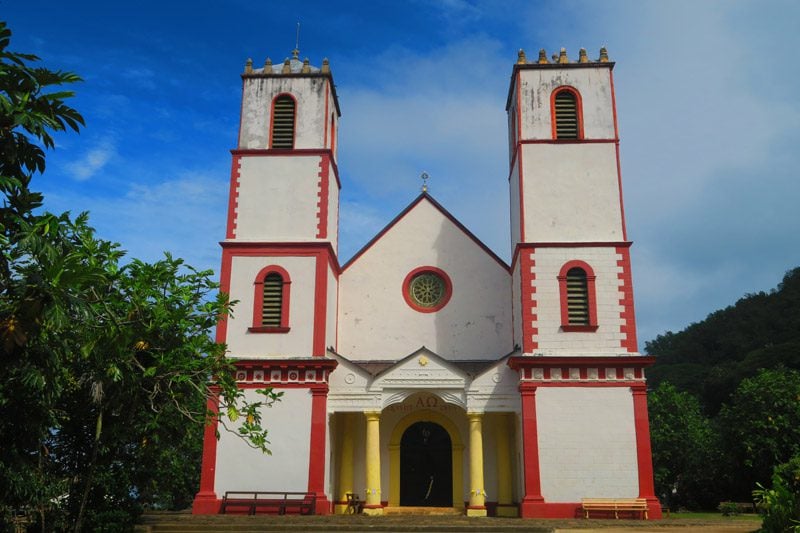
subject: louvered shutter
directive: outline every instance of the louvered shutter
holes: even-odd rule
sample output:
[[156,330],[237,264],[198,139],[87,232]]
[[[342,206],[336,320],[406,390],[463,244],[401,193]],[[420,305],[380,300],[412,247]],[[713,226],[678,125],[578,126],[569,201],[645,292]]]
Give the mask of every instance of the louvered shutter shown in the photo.
[[556,138],[561,139],[578,139],[578,124],[577,103],[575,95],[571,92],[566,90],[562,90],[555,95],[555,102]]
[[566,279],[568,318],[569,325],[589,325],[590,321],[589,313],[588,286],[586,274],[584,270],[580,268],[572,268],[567,273]]
[[274,103],[273,121],[272,128],[272,148],[285,148],[292,149],[294,145],[295,104],[294,98],[285,95],[277,98]]
[[271,273],[264,278],[263,287],[262,318],[262,326],[269,327],[281,327],[283,287],[283,279],[278,273]]

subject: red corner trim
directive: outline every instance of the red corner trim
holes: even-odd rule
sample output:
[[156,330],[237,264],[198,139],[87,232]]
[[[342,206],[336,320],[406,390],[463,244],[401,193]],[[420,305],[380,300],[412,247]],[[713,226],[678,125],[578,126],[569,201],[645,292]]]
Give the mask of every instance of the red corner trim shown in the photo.
[[535,267],[534,250],[523,252],[520,256],[520,295],[521,315],[522,319],[521,330],[523,349],[523,353],[530,353],[538,348],[538,331],[537,322],[538,322],[536,290],[534,283],[536,279],[536,274],[532,271]]
[[519,388],[521,397],[521,408],[523,449],[524,496],[520,508],[524,509],[541,504],[544,500],[541,493],[537,422],[535,393],[536,387],[527,383],[521,383]]
[[207,410],[214,415],[207,423],[204,430],[201,470],[200,488],[194,499],[192,511],[193,514],[217,514],[219,510],[219,501],[214,489],[215,483],[215,478],[218,420],[217,416],[219,409],[219,399],[215,392],[207,400]]
[[[229,254],[225,254],[223,249],[220,274],[220,292],[225,294],[230,295],[231,278],[232,258]],[[219,320],[217,325],[215,339],[217,343],[227,343],[227,334],[228,316],[224,314]]]
[[510,272],[509,266],[487,246],[483,243],[440,204],[430,196],[427,192],[423,192],[414,200],[352,257],[342,266],[342,271],[346,270],[354,263],[386,234],[390,230],[398,223],[415,207],[425,199],[429,202],[447,218],[460,230],[501,266],[505,270]]
[[638,352],[638,347],[637,330],[635,317],[633,288],[629,248],[618,247],[615,252],[623,257],[617,261],[617,266],[623,271],[618,274],[620,297],[619,303],[622,307],[620,314],[621,324],[619,329],[623,336],[620,342],[621,347],[626,348],[628,352]]
[[239,156],[235,155],[232,158],[232,163],[229,194],[227,223],[226,234],[226,239],[231,239],[235,238],[235,233],[237,220],[238,194],[241,164]]
[[[437,267],[429,266],[421,266],[408,273],[403,282],[401,288],[403,297],[409,307],[421,313],[430,313],[435,312],[445,307],[451,298],[453,289],[451,280],[447,273]],[[415,303],[410,296],[410,283],[415,276],[424,272],[432,272],[440,276],[445,281],[445,293],[439,304],[433,307],[422,307]]]
[[654,492],[654,483],[647,403],[647,395],[646,388],[644,384],[638,387],[632,387],[633,404],[636,438],[639,490],[639,497],[648,500],[648,510],[651,518],[661,518],[661,509]]
[[310,438],[309,472],[308,477],[308,492],[313,492],[317,495],[316,508],[316,514],[330,514],[330,504],[325,493],[324,487],[326,447],[326,408],[328,387],[326,383],[311,386],[312,402]]
[[[584,262],[579,260],[573,260],[564,264],[560,270],[558,277],[561,312],[561,329],[566,332],[571,331],[595,331],[598,325],[597,316],[596,290],[595,285],[596,277],[591,266]],[[585,272],[587,281],[589,316],[589,324],[578,326],[569,323],[567,292],[567,285],[566,281],[567,273],[571,268],[580,268]]]
[[313,334],[312,355],[320,357],[325,356],[326,352],[325,348],[327,309],[327,270],[328,262],[323,251],[316,253],[314,319]]
[[316,238],[327,239],[328,233],[328,219],[329,197],[329,167],[330,156],[326,154],[321,156],[319,164],[320,170],[318,175],[320,179],[319,184],[317,208],[317,215],[318,221]]
[[575,96],[578,125],[578,140],[584,140],[584,124],[582,110],[582,99],[579,91],[575,87],[565,85],[558,87],[552,91],[550,99],[551,122],[552,136],[553,139],[557,139],[555,100],[558,93],[563,92],[567,92],[571,93]]
[[[291,279],[288,272],[283,268],[277,265],[270,265],[261,269],[256,276],[254,283],[254,294],[253,317],[251,332],[267,332],[284,333],[289,331],[289,320]],[[280,327],[264,327],[262,324],[263,300],[263,286],[266,276],[272,273],[276,273],[281,276],[282,280],[281,319]]]

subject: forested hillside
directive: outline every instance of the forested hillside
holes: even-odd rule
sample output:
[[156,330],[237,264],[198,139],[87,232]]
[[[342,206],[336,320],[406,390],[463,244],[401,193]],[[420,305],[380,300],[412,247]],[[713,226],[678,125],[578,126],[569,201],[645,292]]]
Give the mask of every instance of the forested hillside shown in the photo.
[[648,372],[650,422],[656,490],[663,503],[675,508],[713,509],[722,501],[752,501],[753,495],[766,512],[765,531],[784,531],[783,526],[800,517],[800,359],[800,267],[787,272],[777,288],[769,292],[747,295],[732,306],[712,313],[704,320],[676,333],[669,332],[646,344],[647,352],[657,357],[655,366]]
[[648,372],[649,386],[655,389],[663,380],[672,383],[677,389],[690,392],[699,398],[707,414],[715,414],[744,378],[755,376],[759,368],[775,368],[781,365],[788,368],[800,369],[800,266],[786,273],[781,283],[773,291],[746,295],[734,305],[712,313],[703,322],[695,323],[678,333],[668,332],[646,343],[646,352],[657,357],[655,366]]

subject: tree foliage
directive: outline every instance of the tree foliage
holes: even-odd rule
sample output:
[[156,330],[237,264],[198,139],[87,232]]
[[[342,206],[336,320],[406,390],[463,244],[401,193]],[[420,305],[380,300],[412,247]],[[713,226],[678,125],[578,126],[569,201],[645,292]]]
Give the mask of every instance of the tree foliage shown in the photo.
[[[62,88],[80,80],[76,75],[35,66],[38,57],[9,51],[11,31],[0,22],[0,270],[0,438],[0,512],[6,518],[13,510],[34,513],[41,530],[93,530],[105,521],[125,527],[143,504],[183,507],[197,484],[200,438],[203,425],[217,415],[223,424],[243,418],[236,431],[253,446],[268,452],[267,432],[261,427],[260,408],[277,400],[277,395],[266,389],[262,401],[247,403],[235,384],[225,346],[214,342],[208,332],[232,307],[225,294],[219,294],[209,271],[197,271],[167,254],[163,260],[150,264],[135,260],[125,263],[119,245],[97,238],[85,215],[42,213],[43,196],[29,188],[34,177],[45,170],[45,149],[54,147],[53,134],[82,127],[83,117],[65,103],[74,93]],[[220,402],[219,415],[205,406],[210,393]]]
[[698,399],[689,393],[679,391],[668,382],[664,382],[648,395],[648,406],[650,419],[652,448],[656,494],[671,508],[713,508],[720,499],[715,466],[719,466],[719,443],[710,421],[702,412]]

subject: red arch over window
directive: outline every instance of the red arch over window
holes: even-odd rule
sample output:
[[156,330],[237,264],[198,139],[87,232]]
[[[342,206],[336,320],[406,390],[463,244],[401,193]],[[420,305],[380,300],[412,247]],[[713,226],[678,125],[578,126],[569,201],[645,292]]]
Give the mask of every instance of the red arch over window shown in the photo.
[[[291,280],[287,271],[282,267],[275,265],[270,265],[260,270],[254,282],[253,322],[248,331],[256,333],[285,333],[289,331],[289,309]],[[266,278],[271,274],[276,274],[280,276],[282,289],[281,294],[280,313],[280,326],[265,326],[263,322],[264,284]]]
[[[568,92],[574,96],[575,100],[575,115],[577,122],[577,139],[580,140],[584,139],[584,134],[582,108],[582,99],[578,90],[571,86],[565,86],[567,85],[556,88],[551,94],[550,104],[551,112],[551,117],[552,139],[559,139],[557,132],[556,107],[556,98],[559,93]],[[569,139],[574,140],[574,138]]]
[[[269,136],[269,148],[287,149],[291,149],[295,148],[297,117],[297,111],[298,105],[296,97],[290,93],[280,93],[273,98],[271,105],[270,127]],[[293,101],[291,135],[291,146],[281,146],[275,147],[275,131],[276,127],[275,118],[276,104],[280,98],[284,100],[288,98]]]
[[[558,275],[560,301],[561,309],[561,330],[567,332],[592,332],[598,329],[596,297],[595,281],[596,277],[590,265],[583,261],[577,260],[572,260],[563,265]],[[574,268],[579,268],[586,274],[587,303],[589,316],[589,324],[571,324],[569,319],[568,302],[567,273]]]

